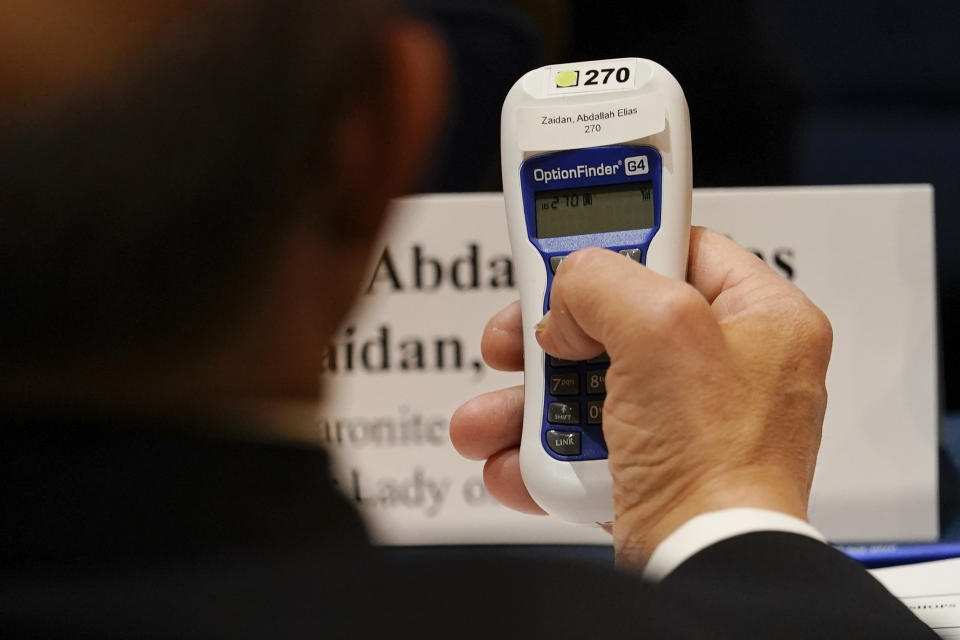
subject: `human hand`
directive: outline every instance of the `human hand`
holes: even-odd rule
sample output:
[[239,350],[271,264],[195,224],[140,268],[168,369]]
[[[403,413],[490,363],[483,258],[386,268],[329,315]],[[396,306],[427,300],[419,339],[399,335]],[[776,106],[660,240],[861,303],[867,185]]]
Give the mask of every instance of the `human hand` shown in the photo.
[[[825,315],[798,289],[749,252],[717,233],[695,227],[691,232],[688,284],[669,279],[613,252],[596,248],[576,252],[563,261],[554,279],[549,313],[537,327],[537,339],[547,353],[566,359],[584,360],[606,350],[611,360],[606,379],[603,425],[613,483],[615,518],[612,531],[619,564],[641,567],[660,541],[697,514],[732,507],[759,507],[805,518],[826,403],[825,377],[833,335]],[[482,395],[461,406],[451,420],[451,440],[467,458],[485,459],[484,478],[489,491],[504,504],[520,511],[543,513],[524,489],[518,462],[524,392],[518,387]],[[485,330],[481,347],[485,359],[494,369],[522,370],[522,341],[519,304],[511,305],[492,318]]]

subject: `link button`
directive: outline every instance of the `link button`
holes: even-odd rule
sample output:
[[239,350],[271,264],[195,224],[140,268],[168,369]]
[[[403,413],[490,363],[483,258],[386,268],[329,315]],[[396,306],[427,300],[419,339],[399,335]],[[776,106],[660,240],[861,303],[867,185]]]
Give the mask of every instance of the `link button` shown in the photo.
[[565,455],[576,456],[581,454],[581,434],[577,432],[566,432],[554,430],[547,430],[546,435],[547,443],[551,450],[560,455]]

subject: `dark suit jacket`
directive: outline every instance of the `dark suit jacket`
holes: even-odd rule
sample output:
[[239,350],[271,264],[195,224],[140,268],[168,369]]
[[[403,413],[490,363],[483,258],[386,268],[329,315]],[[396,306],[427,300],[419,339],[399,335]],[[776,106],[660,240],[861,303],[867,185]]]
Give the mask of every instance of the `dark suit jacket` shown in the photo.
[[496,549],[463,555],[436,550],[410,557],[368,545],[359,517],[331,486],[325,454],[307,447],[222,439],[195,425],[172,425],[159,421],[7,418],[0,456],[3,510],[0,528],[0,637],[391,638],[659,638],[690,637],[919,638],[936,636],[854,562],[829,547],[793,534],[757,533],[731,538],[694,555],[658,586],[584,561],[554,562],[497,555]]

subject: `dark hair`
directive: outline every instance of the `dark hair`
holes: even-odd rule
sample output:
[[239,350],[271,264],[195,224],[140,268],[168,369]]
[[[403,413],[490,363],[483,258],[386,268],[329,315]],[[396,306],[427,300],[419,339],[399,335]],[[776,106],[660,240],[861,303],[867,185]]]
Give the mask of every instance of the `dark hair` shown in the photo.
[[319,180],[328,164],[326,149],[331,129],[360,78],[370,74],[375,54],[373,36],[385,10],[383,2],[360,0],[289,1],[259,0],[204,21],[196,20],[163,45],[126,80],[117,79],[108,90],[66,99],[40,114],[6,108],[0,121],[0,346],[0,360],[15,367],[18,363],[83,359],[92,354],[154,353],[205,339],[243,302],[248,283],[269,264],[278,234],[297,212],[292,203],[306,178]]

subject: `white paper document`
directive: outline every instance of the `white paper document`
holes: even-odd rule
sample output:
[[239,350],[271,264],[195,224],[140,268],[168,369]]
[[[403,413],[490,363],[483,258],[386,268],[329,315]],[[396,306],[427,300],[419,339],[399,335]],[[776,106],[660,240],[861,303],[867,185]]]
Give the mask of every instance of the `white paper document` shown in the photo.
[[899,598],[919,617],[943,638],[960,639],[960,558],[951,559],[871,570],[871,573],[890,591]]

